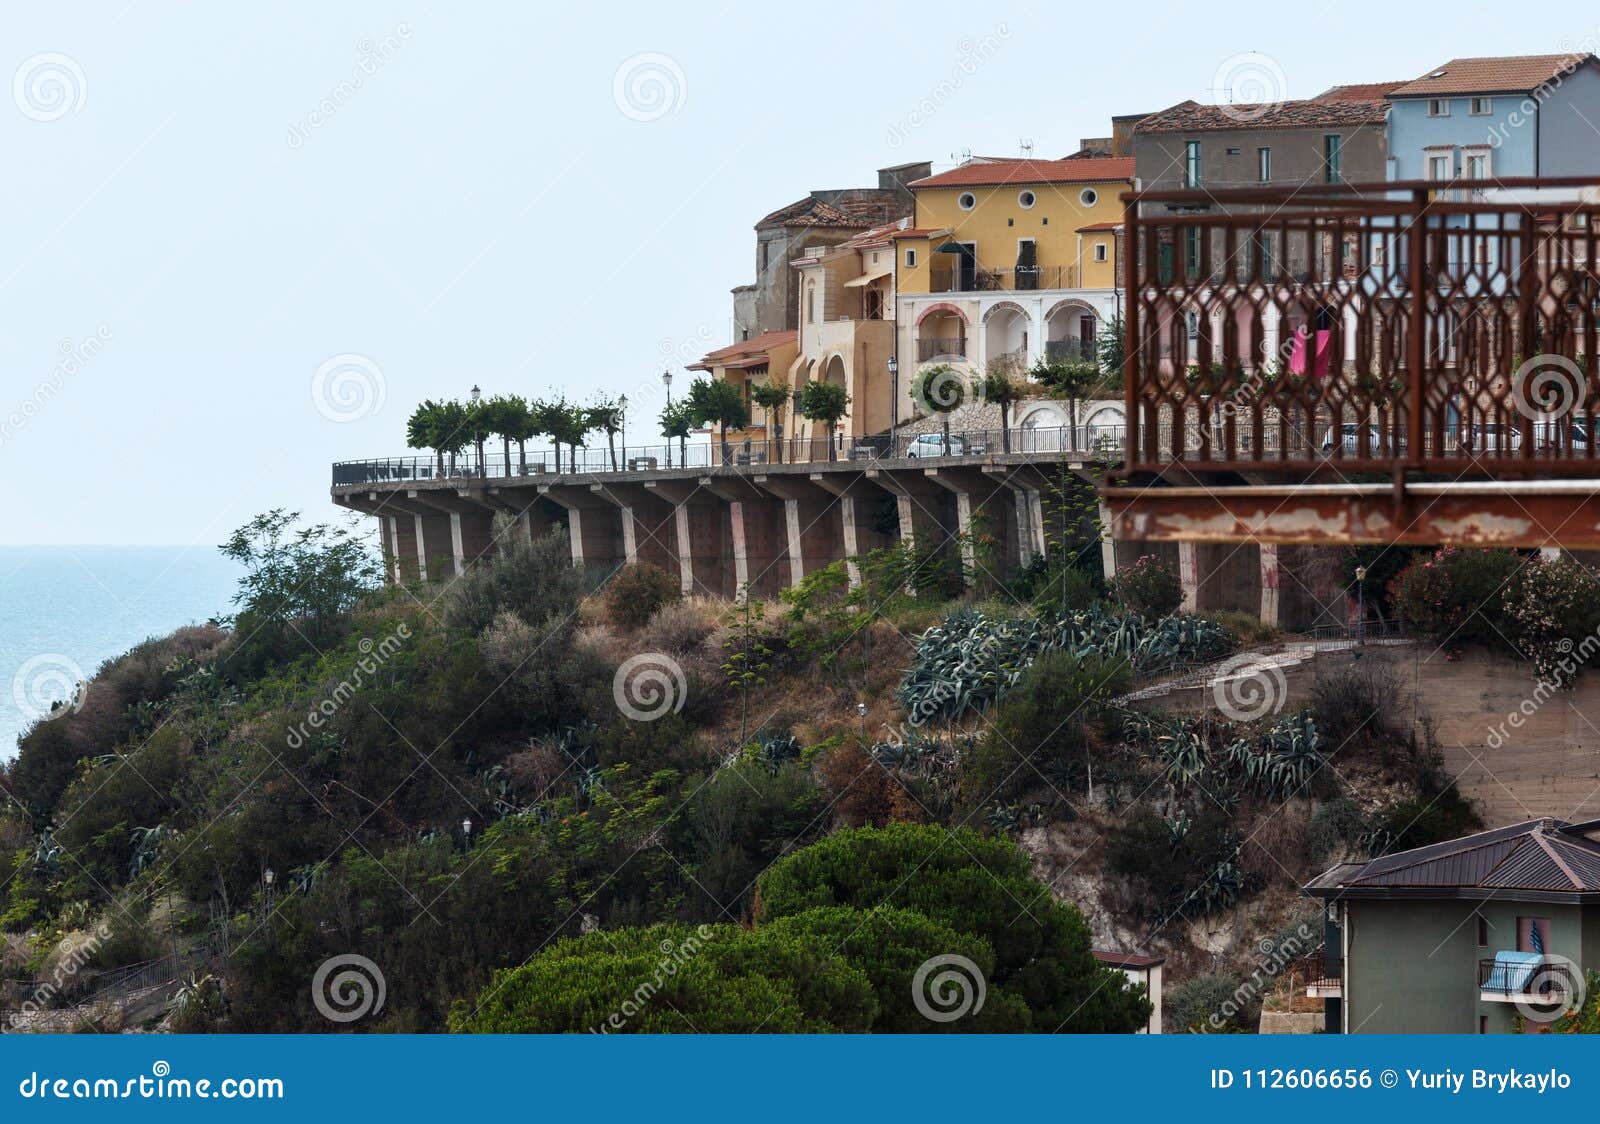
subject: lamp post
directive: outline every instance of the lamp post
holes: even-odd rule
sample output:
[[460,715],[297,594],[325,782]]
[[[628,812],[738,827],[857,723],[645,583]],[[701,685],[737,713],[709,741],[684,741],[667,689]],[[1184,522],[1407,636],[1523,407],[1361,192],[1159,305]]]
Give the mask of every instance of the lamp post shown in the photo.
[[1355,570],[1358,592],[1357,650],[1355,658],[1360,658],[1360,648],[1364,646],[1364,626],[1365,622],[1364,601],[1364,582],[1368,569],[1364,566],[1358,566]]
[[[475,408],[480,405],[482,395],[480,387],[475,383],[469,393],[469,403]],[[474,441],[478,454],[478,475],[484,475],[484,469],[482,447],[481,443]],[[472,423],[472,427],[475,438],[476,432],[477,420],[474,416]]]
[[462,831],[465,844],[470,850],[470,839],[473,826],[473,821],[469,818],[464,818],[461,824]]
[[[672,374],[670,370],[664,369],[660,377],[665,390],[666,404],[669,413],[672,401],[671,396]],[[665,455],[666,467],[671,469],[671,436],[666,437]]]
[[863,701],[857,703],[856,707],[858,715],[860,731],[864,738],[865,733],[865,721],[868,711],[868,705]]
[[893,457],[896,453],[899,406],[898,387],[898,362],[896,354],[891,354],[887,360],[887,367],[891,382],[891,416],[889,457]]

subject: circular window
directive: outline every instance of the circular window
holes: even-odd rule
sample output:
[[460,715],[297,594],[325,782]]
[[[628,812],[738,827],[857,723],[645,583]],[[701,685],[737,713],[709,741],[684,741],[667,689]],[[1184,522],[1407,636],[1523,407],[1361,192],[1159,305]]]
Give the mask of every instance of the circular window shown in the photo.
[[1080,201],[1084,206],[1089,207],[1094,206],[1098,199],[1097,192],[1091,188],[1085,188],[1080,195]]
[[1027,190],[1022,190],[1018,196],[1018,202],[1021,207],[1025,209],[1030,209],[1036,204],[1036,197],[1034,192]]
[[976,198],[974,194],[970,192],[964,192],[958,198],[958,206],[963,210],[968,211],[973,210],[976,204]]

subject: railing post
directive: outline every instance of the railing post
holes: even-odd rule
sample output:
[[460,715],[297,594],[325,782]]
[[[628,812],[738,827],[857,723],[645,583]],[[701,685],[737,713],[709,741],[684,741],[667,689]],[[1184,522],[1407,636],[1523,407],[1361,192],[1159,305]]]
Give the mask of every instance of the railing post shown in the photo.
[[1426,315],[1424,255],[1426,251],[1426,222],[1429,197],[1427,190],[1413,191],[1413,211],[1408,238],[1408,283],[1412,305],[1410,312],[1407,343],[1409,374],[1407,453],[1405,457],[1397,457],[1397,474],[1408,462],[1421,466],[1423,455],[1421,440],[1423,435],[1424,369],[1426,358]]

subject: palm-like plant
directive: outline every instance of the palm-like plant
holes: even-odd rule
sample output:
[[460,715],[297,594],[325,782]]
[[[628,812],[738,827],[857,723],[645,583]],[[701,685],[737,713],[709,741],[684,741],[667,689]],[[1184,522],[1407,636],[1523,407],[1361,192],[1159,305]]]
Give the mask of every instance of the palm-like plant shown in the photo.
[[623,421],[623,402],[602,395],[587,410],[586,426],[589,431],[601,431],[606,435],[610,461],[613,472],[619,468],[618,464],[615,437],[621,429]]
[[1011,452],[1010,413],[1012,405],[1023,396],[1024,387],[1007,366],[997,361],[992,361],[982,375],[976,377],[974,381],[974,392],[980,400],[992,403],[999,406],[1001,417],[1002,450],[1007,453]]
[[670,456],[670,439],[677,438],[680,444],[680,467],[687,467],[686,440],[695,424],[692,406],[686,399],[667,403],[661,412],[659,420],[663,434],[669,439],[667,462],[667,467],[671,469]]
[[825,381],[812,381],[806,383],[802,391],[800,410],[803,416],[814,422],[822,422],[826,427],[828,435],[828,452],[829,460],[835,459],[834,435],[838,423],[848,410],[850,399],[843,386]]
[[922,368],[914,378],[911,389],[914,401],[925,412],[938,414],[941,419],[944,455],[949,455],[951,450],[950,415],[965,403],[967,392],[966,382],[958,371],[949,363],[938,363]]

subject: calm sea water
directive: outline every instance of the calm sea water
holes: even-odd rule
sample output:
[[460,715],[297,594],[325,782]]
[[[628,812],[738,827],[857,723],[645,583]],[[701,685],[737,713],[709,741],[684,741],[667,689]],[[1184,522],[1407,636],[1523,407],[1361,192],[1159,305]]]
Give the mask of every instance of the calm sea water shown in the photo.
[[0,546],[0,760],[15,755],[17,738],[29,724],[41,699],[66,698],[74,671],[89,678],[101,662],[152,636],[164,635],[181,626],[228,613],[240,570],[212,547]]

